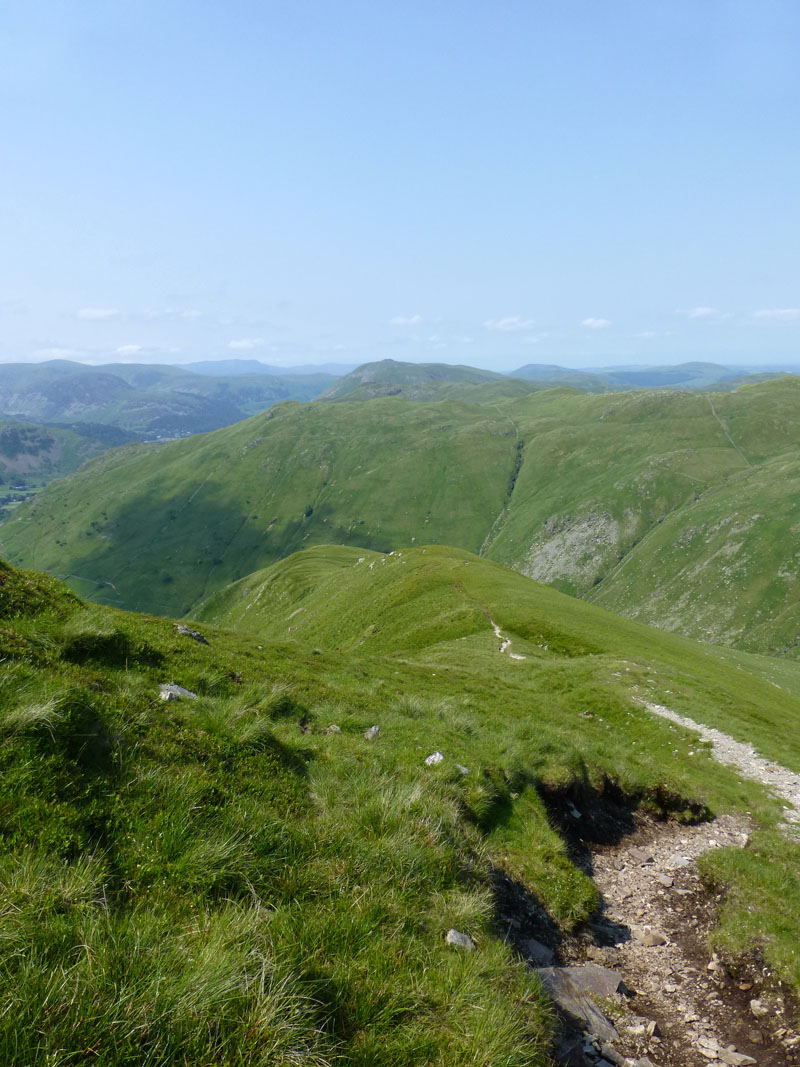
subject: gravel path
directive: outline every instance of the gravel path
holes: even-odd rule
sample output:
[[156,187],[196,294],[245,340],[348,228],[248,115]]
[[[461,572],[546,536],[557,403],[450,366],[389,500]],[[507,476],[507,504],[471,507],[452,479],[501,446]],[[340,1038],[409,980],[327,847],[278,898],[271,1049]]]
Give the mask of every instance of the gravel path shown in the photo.
[[644,701],[644,705],[649,711],[682,727],[696,732],[705,740],[711,743],[714,757],[718,762],[735,767],[742,776],[758,782],[768,787],[771,793],[787,802],[784,808],[784,818],[787,823],[800,824],[800,776],[786,768],[759,756],[752,744],[740,742],[719,730],[703,725],[664,706]]
[[732,980],[716,957],[709,954],[705,944],[716,908],[701,884],[695,860],[711,848],[744,846],[750,826],[741,816],[723,815],[709,823],[690,826],[651,824],[616,848],[602,850],[592,855],[593,877],[603,896],[603,913],[595,928],[601,946],[586,950],[590,960],[619,971],[633,994],[616,1020],[621,1039],[615,1045],[627,1063],[649,1063],[656,1067],[700,1067],[705,1064],[756,1065],[763,1067],[796,1062],[797,1034],[787,1026],[782,1003],[749,983]]
[[498,625],[490,617],[490,622],[493,628],[494,632],[500,643],[499,649],[500,653],[507,653],[511,659],[520,660],[525,660],[525,656],[511,651],[511,640],[504,636]]

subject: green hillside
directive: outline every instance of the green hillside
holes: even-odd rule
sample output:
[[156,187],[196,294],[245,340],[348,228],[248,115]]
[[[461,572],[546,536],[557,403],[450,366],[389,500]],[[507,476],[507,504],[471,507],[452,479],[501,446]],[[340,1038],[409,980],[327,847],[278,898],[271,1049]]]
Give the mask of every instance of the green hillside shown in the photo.
[[[427,542],[449,543],[479,553],[563,590],[688,635],[760,651],[793,651],[798,593],[793,496],[790,491],[800,435],[800,380],[788,377],[718,395],[663,390],[588,396],[568,389],[548,390],[494,403],[410,403],[401,396],[351,403],[288,405],[201,438],[118,450],[49,489],[0,528],[1,548],[12,561],[83,579],[75,587],[84,595],[158,613],[182,614],[231,581],[314,543],[350,544],[382,551]],[[734,572],[738,595],[728,593]]]
[[[0,1056],[15,1065],[93,1061],[111,1067],[169,1063],[259,1065],[546,1067],[552,1015],[535,975],[507,944],[493,889],[498,868],[529,894],[528,935],[562,939],[579,929],[597,906],[596,888],[573,861],[551,815],[561,804],[590,810],[604,798],[689,820],[724,811],[749,811],[756,824],[746,850],[720,849],[707,860],[707,874],[728,890],[714,946],[730,960],[756,946],[777,979],[800,991],[797,955],[800,846],[773,829],[781,806],[711,758],[686,732],[646,713],[639,698],[654,698],[755,742],[763,752],[800,771],[799,700],[761,676],[758,657],[732,657],[609,615],[466,552],[431,547],[391,555],[334,547],[303,552],[213,598],[203,611],[239,624],[235,631],[197,622],[207,645],[178,632],[172,622],[83,603],[50,578],[0,567],[0,835],[2,839],[0,936],[7,949],[0,973]],[[469,933],[478,949],[467,954],[444,943],[450,927]],[[180,684],[198,697],[167,703],[158,698],[160,683]],[[500,652],[492,621],[511,637],[518,660]],[[423,762],[435,750],[445,757],[437,767]]]
[[508,495],[517,455],[516,437],[508,419],[492,408],[462,405],[419,405],[392,398],[363,404],[286,405],[217,433],[161,445],[135,445],[106,454],[86,469],[53,485],[0,529],[1,548],[11,560],[25,556],[29,566],[84,577],[81,591],[128,607],[180,615],[213,590],[309,544],[333,542],[387,548],[420,540],[452,541],[477,550]]
[[108,431],[106,427],[77,424],[73,427],[36,425],[12,420],[0,421],[0,485],[13,485],[21,482],[30,485],[41,485],[76,470],[86,460],[101,454],[109,448],[124,443],[127,435],[119,431]]

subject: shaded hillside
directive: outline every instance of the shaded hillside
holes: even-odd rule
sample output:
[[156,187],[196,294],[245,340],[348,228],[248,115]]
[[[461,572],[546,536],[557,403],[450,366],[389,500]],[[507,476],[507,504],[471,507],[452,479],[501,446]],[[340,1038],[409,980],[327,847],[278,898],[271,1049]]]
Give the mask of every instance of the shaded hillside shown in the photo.
[[111,364],[95,367],[62,360],[34,364],[0,364],[0,413],[48,422],[93,422],[107,424],[149,439],[209,431],[233,423],[286,399],[311,400],[335,379],[329,375],[291,375],[237,374],[219,378],[165,365]]
[[76,470],[83,462],[102,453],[112,446],[121,444],[130,439],[121,430],[108,433],[105,427],[78,424],[72,427],[44,426],[15,421],[0,421],[0,485],[12,485],[20,483],[38,486]]
[[[733,962],[755,947],[776,979],[800,990],[796,957],[800,848],[773,829],[782,810],[763,790],[715,763],[692,734],[647,713],[640,699],[668,700],[698,718],[754,740],[764,752],[800,770],[796,730],[800,702],[762,676],[758,657],[732,657],[618,618],[467,553],[435,547],[384,556],[335,547],[304,552],[218,596],[205,610],[232,617],[257,596],[259,613],[236,631],[198,623],[205,645],[162,620],[83,603],[50,578],[0,567],[0,770],[3,909],[0,934],[10,950],[0,976],[0,1052],[6,1062],[32,1067],[46,1055],[79,1062],[89,1046],[96,1060],[121,1067],[157,1062],[396,1067],[397,1063],[458,1067],[546,1067],[553,1019],[541,983],[508,941],[494,888],[500,871],[527,901],[514,922],[556,947],[586,925],[598,903],[597,889],[575,861],[552,816],[553,805],[588,812],[604,801],[690,820],[727,811],[750,813],[754,829],[746,850],[721,848],[708,869],[729,897],[714,943]],[[158,698],[164,682],[180,684],[191,694],[173,703]],[[509,634],[519,659],[501,652],[492,624]],[[450,928],[471,938],[471,953],[445,943]]]
[[115,450],[82,471],[50,487],[16,519],[0,528],[3,550],[14,560],[22,553],[38,567],[87,579],[80,590],[129,606],[179,615],[214,589],[308,544],[336,542],[387,548],[419,540],[456,541],[476,551],[506,500],[518,454],[515,430],[500,412],[473,405],[419,405],[392,398],[361,404],[286,405],[216,433],[161,445],[141,445]]
[[[201,438],[112,453],[48,490],[0,529],[0,541],[11,559],[84,579],[81,592],[158,612],[181,613],[230,581],[309,545],[334,542],[384,550],[427,542],[456,543],[578,596],[597,596],[605,606],[643,615],[657,625],[758,650],[783,649],[794,642],[793,612],[800,588],[790,563],[796,551],[792,507],[777,507],[800,439],[800,380],[788,378],[719,395],[645,391],[595,396],[554,389],[492,404],[413,404],[397,396],[352,404],[283,405],[267,414]],[[728,521],[713,538],[690,533],[697,526],[712,522],[715,494],[720,494]],[[737,573],[737,599],[718,581],[722,556]],[[669,538],[686,546],[676,553],[659,548]],[[686,582],[692,567],[709,581]],[[658,566],[647,553],[658,550]]]

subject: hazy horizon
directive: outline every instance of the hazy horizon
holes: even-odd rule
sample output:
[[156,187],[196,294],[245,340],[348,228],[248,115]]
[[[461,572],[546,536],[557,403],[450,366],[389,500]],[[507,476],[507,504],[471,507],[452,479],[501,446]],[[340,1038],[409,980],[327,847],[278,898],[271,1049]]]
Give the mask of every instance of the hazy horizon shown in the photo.
[[[800,362],[782,361],[761,364],[726,362],[711,360],[668,360],[664,362],[650,362],[630,361],[591,366],[566,361],[527,361],[499,367],[487,360],[470,362],[442,359],[409,359],[394,361],[400,363],[459,365],[509,375],[525,366],[555,367],[569,371],[598,373],[675,367],[691,363],[706,363],[745,373],[773,372],[800,373]],[[189,369],[202,364],[230,364],[239,365],[249,363],[291,374],[294,369],[301,368],[307,373],[311,369],[342,376],[366,364],[378,360],[366,360],[361,363],[329,360],[317,362],[297,360],[293,364],[230,356],[217,359],[174,361],[113,358],[95,362],[69,357],[54,357],[26,361],[0,360],[0,365],[19,364],[33,365],[51,362],[64,361],[95,368],[113,365],[158,365]]]

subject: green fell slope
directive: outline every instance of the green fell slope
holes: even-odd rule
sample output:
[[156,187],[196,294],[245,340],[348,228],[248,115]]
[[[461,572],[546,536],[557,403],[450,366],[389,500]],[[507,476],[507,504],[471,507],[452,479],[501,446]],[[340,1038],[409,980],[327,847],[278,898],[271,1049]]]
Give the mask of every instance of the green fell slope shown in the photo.
[[[602,799],[688,820],[727,810],[752,812],[756,827],[746,850],[719,850],[708,872],[727,893],[714,946],[730,958],[757,945],[776,977],[800,989],[796,954],[800,847],[773,829],[781,808],[764,791],[717,765],[690,734],[646,713],[638,697],[653,697],[743,737],[800,770],[799,700],[760,675],[758,657],[725,655],[613,616],[463,551],[429,547],[391,556],[335,546],[305,551],[215,597],[203,613],[246,625],[231,630],[196,622],[208,645],[179,632],[172,622],[85,603],[47,576],[0,567],[0,835],[2,839],[0,936],[7,949],[0,972],[0,1057],[19,1066],[86,1060],[113,1067],[142,1064],[300,1065],[546,1067],[552,1016],[535,976],[512,950],[495,893],[497,869],[514,879],[528,902],[522,932],[559,946],[598,906],[595,887],[573,862],[553,816],[567,804],[582,808],[587,826]],[[158,697],[161,682],[180,683],[198,697],[168,704]],[[443,941],[451,926],[470,934],[478,950],[463,954]],[[511,637],[518,660],[501,653],[490,618]],[[438,750],[445,759],[426,767],[425,757]]]
[[109,453],[81,472],[54,485],[0,530],[3,551],[14,562],[24,556],[28,565],[85,579],[79,590],[129,607],[180,615],[214,589],[308,544],[338,542],[386,548],[419,540],[455,541],[476,551],[507,497],[518,453],[513,429],[495,409],[463,405],[415,405],[389,398],[367,404],[286,405],[220,432],[163,445],[137,445]]
[[[718,395],[659,390],[591,396],[560,388],[491,403],[411,403],[399,396],[354,403],[288,405],[216,433],[155,448],[121,449],[51,488],[0,528],[1,548],[12,561],[86,579],[75,587],[85,595],[159,613],[183,613],[229,582],[312,544],[335,543],[384,550],[434,541],[473,550],[576,596],[596,598],[605,606],[708,641],[729,641],[756,652],[792,650],[797,596],[791,473],[800,442],[800,380],[788,377]],[[737,598],[722,579],[736,572]]]

